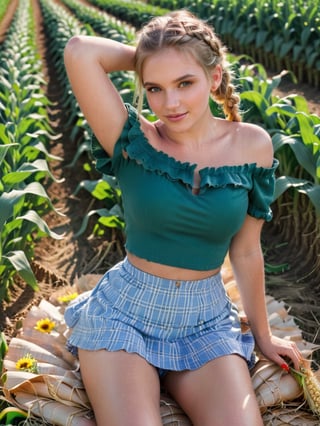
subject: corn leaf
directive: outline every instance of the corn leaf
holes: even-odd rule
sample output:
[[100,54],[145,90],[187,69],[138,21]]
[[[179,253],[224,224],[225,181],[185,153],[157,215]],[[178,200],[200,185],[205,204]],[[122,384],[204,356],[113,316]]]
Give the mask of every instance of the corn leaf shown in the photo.
[[316,186],[308,187],[304,189],[303,188],[299,190],[301,192],[307,194],[315,208],[318,215],[320,215],[320,185],[318,185]]
[[299,136],[290,136],[280,133],[275,133],[272,138],[273,145],[274,147],[274,151],[277,152],[281,147],[288,144],[294,153],[296,158],[299,163],[312,177],[316,183],[317,179],[317,167],[316,158],[313,153],[309,146],[304,144]]
[[274,196],[274,201],[278,198],[286,191],[290,188],[293,188],[299,190],[303,189],[310,184],[309,182],[304,180],[288,176],[282,176],[277,179],[276,180]]
[[[6,155],[9,148],[15,147],[15,148],[19,146],[19,144],[14,143],[10,143],[5,145],[0,145],[0,167]],[[1,135],[0,138],[1,140]]]
[[11,217],[13,213],[13,209],[16,204],[20,199],[28,194],[43,198],[44,198],[48,201],[51,208],[55,210],[51,203],[50,199],[42,185],[37,182],[33,182],[25,187],[23,190],[13,190],[9,192],[5,192],[1,194],[0,199],[0,213],[1,211],[0,220],[0,231],[7,220]]
[[33,210],[29,210],[26,214],[17,217],[16,220],[24,220],[29,221],[36,225],[42,232],[51,237],[58,240],[64,238],[64,235],[62,235],[58,234],[51,230],[50,229],[44,220]]
[[[2,331],[0,334],[0,378],[2,373],[3,367],[3,362],[8,350],[8,346],[6,340],[5,334]],[[0,419],[1,421],[1,416]]]
[[24,420],[28,418],[28,413],[25,412],[15,407],[7,407],[0,412],[0,417],[1,425],[6,425],[11,426],[15,424],[19,424],[16,422],[24,423]]
[[88,226],[89,220],[92,216],[97,215],[100,217],[99,222],[101,218],[104,222],[106,221],[109,223],[105,226],[108,226],[120,229],[124,229],[124,223],[122,217],[122,211],[118,206],[114,206],[111,210],[106,209],[102,209],[92,210],[83,218],[82,224],[80,228],[74,236],[77,237],[84,233]]
[[13,185],[24,181],[32,175],[36,173],[44,173],[49,176],[53,181],[58,182],[60,181],[54,177],[48,168],[48,164],[46,160],[39,159],[34,161],[33,163],[24,163],[15,171],[9,173],[2,178],[4,183],[8,185]]
[[[31,161],[35,159],[39,156],[39,152],[45,155],[47,160],[53,160],[60,161],[64,160],[61,157],[54,155],[48,151],[43,142],[39,141],[39,137],[36,135],[34,140],[31,141],[28,145],[24,147],[21,153],[21,155],[26,155],[30,162]],[[34,137],[33,136],[33,135],[28,134],[28,136]]]
[[316,144],[320,149],[320,138],[315,135],[314,132],[314,123],[311,117],[306,114],[303,112],[297,112],[296,114],[296,118],[299,123],[300,127],[300,131],[302,139],[305,144]]
[[23,251],[18,250],[14,251],[4,254],[3,254],[2,258],[7,260],[13,266],[16,271],[26,282],[29,285],[35,290],[38,290],[38,287],[36,278],[29,263],[25,254]]

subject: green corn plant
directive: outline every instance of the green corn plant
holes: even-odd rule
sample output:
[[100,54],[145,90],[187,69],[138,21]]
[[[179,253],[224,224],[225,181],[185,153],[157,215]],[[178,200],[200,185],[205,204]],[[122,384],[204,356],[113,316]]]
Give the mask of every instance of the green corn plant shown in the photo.
[[34,255],[35,241],[45,235],[55,238],[62,238],[49,229],[42,217],[49,211],[54,209],[41,183],[48,180],[56,180],[50,171],[48,164],[49,160],[59,158],[49,154],[47,147],[48,141],[54,139],[49,122],[47,110],[49,103],[43,91],[44,81],[41,71],[41,64],[36,49],[34,20],[29,0],[20,0],[18,7],[1,48],[0,67],[0,207],[1,214],[0,225],[0,275],[1,279],[0,294],[0,301],[9,297],[10,287],[14,285],[17,274],[34,289],[37,289],[37,283],[31,265]]
[[0,424],[4,426],[11,426],[15,424],[26,424],[25,421],[26,423],[28,417],[28,413],[25,412],[16,407],[7,407],[0,411],[0,419],[1,423]]
[[[274,105],[267,110],[267,114],[276,114],[281,122],[283,129],[273,134],[274,149],[280,159],[281,171],[283,175],[276,188],[276,198],[291,187],[295,187],[299,193],[300,192],[308,196],[316,211],[320,217],[320,140],[319,136],[320,122],[320,118],[314,115],[310,115],[303,111],[297,111],[295,107],[286,103],[280,103]],[[298,217],[298,199],[293,203],[295,206],[294,217]],[[287,149],[281,154],[281,150],[284,146],[288,146],[292,151],[291,156]],[[295,96],[286,99],[295,99]],[[297,174],[298,169],[300,175]]]
[[124,216],[122,204],[121,191],[118,185],[116,178],[108,175],[103,175],[102,179],[94,180],[85,180],[80,182],[74,193],[76,196],[82,188],[87,191],[96,199],[103,203],[105,207],[97,209],[91,210],[85,215],[80,228],[76,234],[78,236],[84,233],[88,226],[89,220],[92,216],[97,215],[99,220],[95,224],[92,234],[100,236],[104,234],[106,228],[117,228],[122,234],[125,225],[124,220]]
[[89,129],[86,121],[72,92],[70,84],[65,69],[63,56],[66,43],[72,36],[81,34],[90,35],[94,33],[89,24],[83,25],[71,14],[67,12],[63,7],[58,5],[54,2],[49,0],[40,0],[40,5],[43,17],[45,32],[49,50],[54,64],[56,75],[62,91],[61,98],[61,104],[65,114],[69,119],[63,123],[64,131],[68,133],[71,128],[71,141],[78,143],[89,140]]
[[91,0],[90,3],[96,6],[121,20],[130,24],[136,28],[139,28],[154,16],[160,16],[167,12],[168,10],[155,6],[137,1],[133,1],[129,2],[125,0]]
[[320,118],[309,113],[308,106],[305,98],[297,95],[292,95],[282,98],[272,93],[281,80],[282,74],[269,80],[262,65],[241,65],[238,69],[238,77],[242,109],[244,110],[244,120],[259,124],[267,130],[272,138],[275,154],[280,163],[277,173],[276,186],[273,209],[274,213],[273,226],[279,228],[278,235],[282,241],[297,241],[297,256],[305,257],[303,251],[307,245],[309,252],[309,261],[314,258],[314,264],[309,269],[314,271],[318,268],[320,224],[320,188],[319,184],[320,170],[319,140],[320,132],[319,126]]
[[8,345],[5,336],[6,335],[2,332],[0,332],[0,377],[1,377],[3,370],[3,362],[8,351]]
[[[115,228],[122,234],[124,224],[120,191],[114,178],[110,176],[104,176],[100,180],[86,180],[79,183],[76,193],[82,189],[88,191],[99,204],[99,208],[92,208],[84,218],[82,225],[75,236],[79,236],[87,230],[90,218],[99,217],[93,227],[93,235],[102,235],[107,228]],[[41,5],[43,9],[47,35],[54,45],[58,64],[57,71],[60,67],[60,60],[63,64],[63,51],[66,41],[75,34],[80,34],[86,31],[86,27],[55,4],[49,0],[41,0]],[[73,0],[64,0],[64,2],[78,18],[90,23],[91,28],[99,29],[101,35],[126,43],[132,42],[134,35],[134,30],[123,29],[118,32],[119,22],[109,18],[105,13],[97,13],[96,9],[82,5]],[[69,84],[65,82],[64,89],[68,99],[68,107],[72,110],[77,118],[72,135],[72,139],[77,135],[82,135],[73,160],[69,167],[75,166],[80,156],[87,153],[88,161],[85,166],[90,173],[93,168],[93,159],[91,155],[91,133],[85,121],[80,119],[81,113],[74,97],[70,94],[71,90]],[[132,102],[134,90],[134,74],[129,72],[114,72],[110,77],[125,102]],[[59,42],[60,36],[64,43]],[[147,109],[146,115],[149,113]]]
[[35,237],[39,237],[46,235],[57,239],[63,237],[51,231],[46,224],[36,211],[30,208],[31,204],[37,207],[37,203],[43,204],[44,199],[50,210],[55,210],[46,192],[41,184],[34,181],[20,190],[12,190],[8,192],[3,192],[0,196],[0,274],[1,279],[0,294],[0,300],[8,299],[9,295],[8,291],[10,286],[14,286],[14,278],[17,272],[35,291],[38,288],[36,279],[30,265],[30,261],[33,256],[33,248]]
[[87,6],[75,0],[63,0],[63,2],[81,22],[89,24],[96,33],[104,37],[111,38],[117,41],[128,44],[135,41],[135,29],[132,27],[120,21],[114,17],[98,9],[91,6]]
[[235,59],[239,64],[245,60],[245,65],[239,65],[237,73],[238,77],[236,80],[237,86],[240,93],[241,101],[241,106],[244,121],[250,121],[261,125],[269,130],[277,128],[278,124],[277,119],[274,114],[267,114],[267,109],[280,99],[274,95],[274,91],[279,85],[284,75],[288,74],[288,72],[283,72],[278,75],[268,78],[265,68],[259,63],[248,64],[249,57],[243,56],[235,57]]
[[[292,0],[279,1],[275,0],[267,2],[263,0],[231,0],[227,2],[223,0],[212,0],[207,2],[187,0],[177,0],[173,2],[166,0],[149,0],[149,4],[169,9],[186,8],[197,14],[202,18],[209,21],[229,48],[239,54],[249,54],[255,60],[276,71],[280,72],[285,68],[295,73],[299,81],[306,81],[318,88],[320,79],[320,51],[319,47],[320,37],[320,5],[319,0],[308,2]],[[108,0],[98,0],[101,8],[103,3],[108,3]],[[118,4],[123,4],[120,0]]]
[[[300,182],[299,189],[309,193],[317,213],[320,207],[316,195],[318,190],[310,189],[310,185],[319,185],[320,170],[319,165],[319,124],[320,118],[314,115],[309,114],[307,103],[303,96],[291,95],[281,99],[272,93],[280,84],[283,73],[268,80],[265,70],[261,65],[254,64],[239,66],[238,77],[242,107],[244,111],[244,120],[259,123],[272,135],[275,152],[279,155],[280,165],[280,173],[284,176],[289,176],[293,185],[292,177],[298,179],[304,177],[306,181]],[[280,150],[285,145],[291,148],[291,154],[287,149],[281,157]],[[282,191],[278,190],[275,194],[280,195],[286,190],[282,183]]]

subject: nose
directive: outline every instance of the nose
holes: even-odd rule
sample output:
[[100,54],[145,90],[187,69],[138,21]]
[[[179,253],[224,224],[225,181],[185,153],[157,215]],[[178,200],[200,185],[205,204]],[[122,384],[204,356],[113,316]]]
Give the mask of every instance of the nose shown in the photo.
[[166,107],[170,109],[173,109],[179,106],[180,102],[179,94],[178,94],[177,90],[168,90],[166,93],[166,97],[165,99],[166,103]]

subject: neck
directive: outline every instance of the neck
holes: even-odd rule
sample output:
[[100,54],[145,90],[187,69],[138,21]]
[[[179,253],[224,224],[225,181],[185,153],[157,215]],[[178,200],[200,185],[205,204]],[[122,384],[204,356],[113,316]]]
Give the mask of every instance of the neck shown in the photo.
[[208,143],[212,141],[212,136],[216,127],[217,123],[216,119],[213,117],[209,120],[207,120],[206,124],[197,126],[197,128],[192,129],[185,132],[174,132],[170,131],[164,123],[160,121],[156,122],[155,126],[159,135],[164,142],[173,145],[185,145],[199,147]]

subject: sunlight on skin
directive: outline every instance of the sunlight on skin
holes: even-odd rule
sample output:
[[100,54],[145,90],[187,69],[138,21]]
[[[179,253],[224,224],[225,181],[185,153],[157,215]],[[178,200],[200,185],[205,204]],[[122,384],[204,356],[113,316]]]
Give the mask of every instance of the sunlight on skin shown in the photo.
[[243,404],[243,408],[245,411],[248,405],[249,405],[250,395],[247,395],[244,400]]

